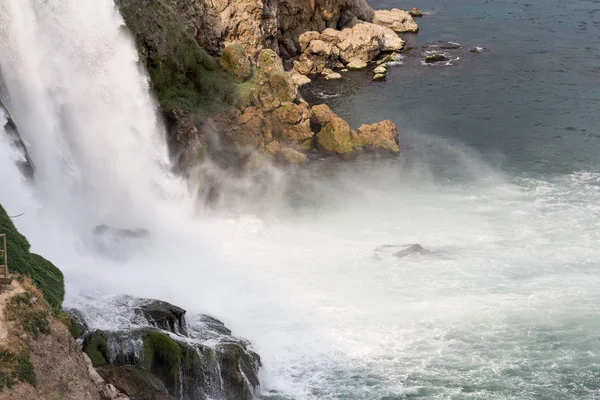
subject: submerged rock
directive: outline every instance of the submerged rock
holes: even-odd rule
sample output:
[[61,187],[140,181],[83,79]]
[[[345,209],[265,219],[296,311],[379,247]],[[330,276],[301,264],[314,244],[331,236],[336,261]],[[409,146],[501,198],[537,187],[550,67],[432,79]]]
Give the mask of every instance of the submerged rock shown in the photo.
[[441,54],[436,54],[427,55],[425,59],[425,62],[428,63],[433,63],[449,61],[449,58]]
[[410,12],[410,14],[413,18],[418,17],[422,17],[423,15],[423,14],[419,9],[415,7]]
[[148,238],[150,235],[148,230],[142,228],[132,229],[117,228],[106,225],[98,225],[93,231],[94,234],[99,235],[109,235],[117,237],[126,238],[133,238],[137,239]]
[[399,258],[403,258],[415,254],[420,254],[420,255],[433,253],[431,251],[424,248],[419,244],[409,244],[407,245],[383,245],[375,249],[374,252],[375,256],[380,257],[386,255],[391,255]]

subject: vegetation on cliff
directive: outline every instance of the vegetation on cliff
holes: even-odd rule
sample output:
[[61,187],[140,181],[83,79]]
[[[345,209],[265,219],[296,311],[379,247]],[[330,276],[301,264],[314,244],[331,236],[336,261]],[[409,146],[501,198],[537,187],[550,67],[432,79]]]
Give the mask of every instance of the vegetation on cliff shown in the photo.
[[42,293],[44,298],[48,303],[53,313],[58,314],[61,310],[64,297],[64,278],[62,272],[48,260],[36,254],[30,252],[30,245],[26,237],[19,233],[4,208],[0,204],[0,233],[5,233],[7,236],[7,243],[8,263],[10,271],[30,278]]
[[[146,65],[154,91],[163,111],[181,110],[185,112],[209,116],[223,111],[238,99],[242,90],[231,75],[220,66],[217,60],[208,54],[186,30],[185,23],[170,6],[160,1],[148,2],[142,7],[134,2],[124,1],[120,8],[128,28],[133,35],[141,58]],[[223,62],[229,69],[238,63],[228,56]],[[235,76],[241,81],[247,73]]]

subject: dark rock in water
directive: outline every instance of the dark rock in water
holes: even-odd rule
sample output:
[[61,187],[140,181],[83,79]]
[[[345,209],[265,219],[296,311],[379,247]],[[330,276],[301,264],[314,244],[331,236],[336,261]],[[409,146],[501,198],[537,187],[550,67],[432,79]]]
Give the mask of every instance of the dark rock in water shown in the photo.
[[174,400],[175,398],[170,396],[162,381],[147,371],[130,365],[107,365],[96,369],[99,375],[108,383],[113,385],[122,392],[133,399],[156,400]]
[[481,47],[475,47],[471,49],[470,48],[470,53],[476,53],[474,54],[483,53],[485,50],[485,48]]
[[172,333],[186,335],[185,310],[166,302],[158,300],[148,300],[150,301],[146,304],[141,305],[135,308],[135,312],[142,315],[152,326]]
[[412,254],[427,254],[431,252],[420,245],[418,244],[410,244],[403,249],[399,251],[394,253],[393,255],[400,258],[405,257]]
[[145,229],[140,228],[136,229],[129,229],[115,228],[110,226],[104,225],[99,225],[94,229],[93,233],[97,235],[110,235],[125,238],[134,238],[138,239],[145,238],[149,237],[149,232]]
[[[115,299],[107,309],[131,322],[115,331],[93,330],[84,336],[83,349],[90,357],[95,366],[110,374],[108,381],[134,398],[191,400],[216,398],[220,399],[251,400],[259,384],[258,371],[261,365],[260,357],[250,349],[250,343],[243,339],[232,336],[230,331],[217,319],[204,315],[194,315],[186,321],[185,310],[163,301],[135,298],[127,296]],[[165,397],[160,385],[150,379],[148,373],[157,378],[171,397]],[[129,369],[121,369],[117,366],[129,365]],[[149,393],[146,398],[141,394],[135,395],[131,393]],[[164,397],[149,397],[153,393]]]
[[391,255],[396,257],[401,258],[414,254],[429,254],[433,252],[424,248],[419,244],[409,244],[407,245],[383,245],[375,249],[374,253],[377,256],[387,255]]
[[[28,179],[34,179],[35,170],[35,166],[32,159],[30,157],[25,144],[14,121],[11,116],[7,108],[0,101],[0,110],[7,118],[4,129],[13,147],[19,151],[24,157],[16,162],[17,166],[23,175]],[[4,121],[0,121],[1,124]]]
[[421,11],[417,8],[415,6],[409,13],[413,18],[420,17],[424,16],[423,15]]
[[425,61],[427,63],[435,63],[440,62],[449,61],[449,58],[441,54],[436,54],[427,55]]

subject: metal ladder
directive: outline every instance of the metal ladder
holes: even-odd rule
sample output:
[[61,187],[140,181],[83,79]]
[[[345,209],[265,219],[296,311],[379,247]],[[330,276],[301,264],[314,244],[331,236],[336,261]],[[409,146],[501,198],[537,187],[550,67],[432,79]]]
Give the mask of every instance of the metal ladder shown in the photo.
[[6,234],[0,234],[0,256],[2,260],[2,264],[0,264],[0,284],[5,284],[10,285],[12,282],[12,278],[8,271],[7,256],[7,249]]

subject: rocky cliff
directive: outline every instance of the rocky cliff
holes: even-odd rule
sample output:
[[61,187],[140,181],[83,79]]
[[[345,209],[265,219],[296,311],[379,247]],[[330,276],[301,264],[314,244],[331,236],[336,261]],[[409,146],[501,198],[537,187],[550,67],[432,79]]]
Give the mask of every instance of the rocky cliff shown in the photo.
[[257,160],[253,155],[256,150],[268,159],[284,163],[305,163],[313,157],[355,154],[364,151],[391,154],[399,153],[397,129],[390,121],[362,128],[362,133],[353,130],[331,111],[317,112],[299,95],[298,86],[311,81],[307,76],[322,74],[332,79],[340,77],[345,68],[360,69],[380,58],[402,49],[405,44],[395,32],[416,31],[418,27],[408,13],[400,10],[375,11],[363,0],[245,0],[241,1],[223,0],[117,0],[126,24],[134,37],[142,60],[147,68],[167,124],[169,146],[178,171],[185,172],[208,158],[221,163],[228,168],[243,168]]

